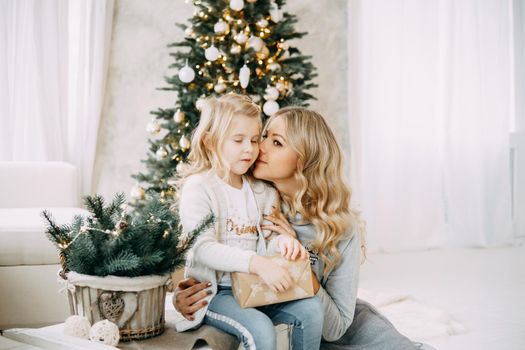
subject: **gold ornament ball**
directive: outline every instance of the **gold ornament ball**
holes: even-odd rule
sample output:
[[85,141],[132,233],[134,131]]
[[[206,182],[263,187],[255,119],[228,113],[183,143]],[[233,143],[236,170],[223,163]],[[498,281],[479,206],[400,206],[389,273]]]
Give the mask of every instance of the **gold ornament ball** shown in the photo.
[[261,60],[266,59],[269,55],[269,49],[265,46],[263,46],[263,47],[260,51],[256,53],[256,57]]
[[203,99],[202,97],[198,99],[195,104],[197,110],[201,111],[203,107],[205,102],[204,97]]
[[234,44],[230,49],[230,53],[234,54],[238,54],[241,53],[242,48],[240,47],[242,46]]
[[161,129],[161,127],[157,120],[154,119],[148,123],[146,128],[147,132],[148,132],[155,135],[159,133]]
[[176,165],[176,172],[179,173],[188,165],[184,164],[186,163],[180,162]]
[[219,83],[214,86],[214,91],[217,93],[223,93],[226,89],[226,85],[222,83]]
[[182,123],[184,121],[185,117],[185,113],[179,109],[175,112],[174,117],[174,121],[177,123]]
[[145,197],[145,192],[144,188],[143,188],[137,184],[137,185],[134,186],[130,192],[130,197],[137,200],[140,199],[144,199]]
[[156,152],[156,156],[157,160],[160,160],[165,158],[168,154],[168,152],[163,148],[165,147],[160,147]]
[[189,149],[190,147],[190,142],[186,136],[184,135],[180,138],[179,143],[180,147],[183,149]]

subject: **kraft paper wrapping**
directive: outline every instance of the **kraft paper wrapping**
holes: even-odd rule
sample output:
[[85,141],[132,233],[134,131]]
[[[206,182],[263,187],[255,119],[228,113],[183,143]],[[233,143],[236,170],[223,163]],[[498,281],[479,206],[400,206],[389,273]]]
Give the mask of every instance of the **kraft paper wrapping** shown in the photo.
[[309,259],[291,261],[287,260],[281,256],[273,256],[272,260],[285,268],[289,271],[295,283],[287,290],[283,292],[274,292],[268,287],[258,275],[238,272],[231,273],[232,285],[232,290],[235,298],[242,308],[254,307],[273,304],[310,297],[314,295],[310,263]]

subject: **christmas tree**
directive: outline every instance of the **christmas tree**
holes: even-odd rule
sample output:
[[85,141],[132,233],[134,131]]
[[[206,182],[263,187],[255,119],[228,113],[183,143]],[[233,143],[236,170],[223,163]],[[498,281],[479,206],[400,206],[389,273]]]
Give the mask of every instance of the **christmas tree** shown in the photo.
[[291,40],[303,37],[307,33],[294,31],[294,26],[297,22],[297,17],[283,11],[284,0],[192,0],[195,10],[189,24],[177,24],[185,33],[185,40],[168,45],[179,49],[172,54],[175,61],[169,68],[178,68],[177,74],[165,79],[170,86],[162,89],[176,92],[176,105],[172,108],[161,108],[152,112],[153,116],[146,129],[153,135],[149,141],[149,152],[146,160],[147,172],[132,176],[140,183],[131,191],[138,207],[146,193],[160,197],[161,202],[172,199],[175,194],[174,186],[170,181],[174,176],[178,165],[184,162],[189,152],[191,134],[198,123],[200,105],[204,97],[234,92],[248,95],[261,106],[265,117],[272,115],[281,107],[292,105],[308,106],[308,100],[315,98],[306,91],[316,86],[312,81],[316,74],[309,56],[302,55],[299,49],[290,45]]

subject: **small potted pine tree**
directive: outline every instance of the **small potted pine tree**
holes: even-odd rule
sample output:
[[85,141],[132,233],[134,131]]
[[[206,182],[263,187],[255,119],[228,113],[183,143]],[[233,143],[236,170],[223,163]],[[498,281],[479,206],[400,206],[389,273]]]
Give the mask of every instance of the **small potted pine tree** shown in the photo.
[[106,319],[116,324],[120,332],[120,340],[125,341],[149,338],[161,334],[164,330],[164,308],[166,291],[170,281],[170,273],[184,264],[184,256],[198,234],[210,226],[214,219],[210,216],[205,218],[198,228],[189,234],[183,236],[177,212],[156,198],[150,198],[140,210],[127,210],[124,194],[117,194],[108,206],[102,196],[85,196],[84,201],[90,216],[75,216],[72,223],[59,226],[55,223],[50,212],[46,211],[42,213],[48,225],[45,233],[57,248],[62,268],[59,274],[67,288],[71,313],[86,317],[91,324]]

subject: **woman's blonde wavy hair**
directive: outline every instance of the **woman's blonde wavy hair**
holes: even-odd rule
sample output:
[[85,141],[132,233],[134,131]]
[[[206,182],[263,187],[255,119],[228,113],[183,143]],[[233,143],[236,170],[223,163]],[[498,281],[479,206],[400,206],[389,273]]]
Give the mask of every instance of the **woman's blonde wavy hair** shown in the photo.
[[366,257],[365,240],[365,226],[358,213],[350,208],[351,191],[349,186],[345,183],[343,173],[343,155],[334,135],[324,119],[319,113],[300,107],[287,107],[280,110],[267,121],[267,127],[274,118],[281,117],[285,124],[287,142],[296,153],[298,157],[297,168],[294,175],[300,186],[300,190],[291,198],[282,197],[291,210],[289,214],[293,217],[296,213],[300,213],[306,221],[311,222],[315,227],[317,234],[312,246],[318,253],[325,265],[324,272],[325,274],[340,263],[341,255],[337,248],[338,241],[348,237],[347,233],[360,233],[362,257]]
[[259,106],[256,104],[247,96],[234,93],[230,93],[219,97],[209,97],[204,100],[199,123],[193,133],[191,140],[191,146],[187,164],[178,171],[177,178],[177,186],[180,187],[188,176],[207,171],[224,171],[227,175],[229,172],[229,166],[223,159],[219,151],[222,147],[225,140],[225,136],[233,118],[238,115],[245,116],[256,119],[262,129],[261,112]]

